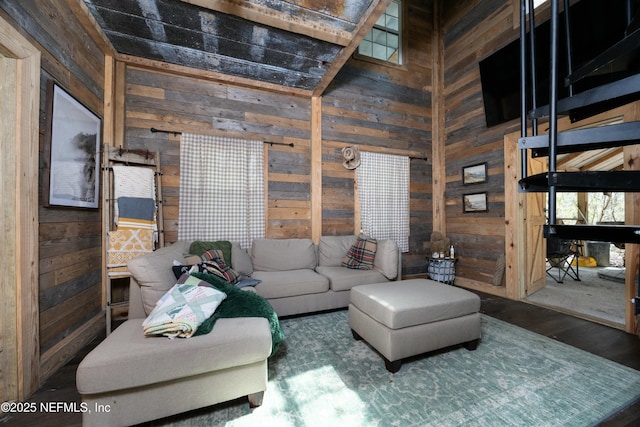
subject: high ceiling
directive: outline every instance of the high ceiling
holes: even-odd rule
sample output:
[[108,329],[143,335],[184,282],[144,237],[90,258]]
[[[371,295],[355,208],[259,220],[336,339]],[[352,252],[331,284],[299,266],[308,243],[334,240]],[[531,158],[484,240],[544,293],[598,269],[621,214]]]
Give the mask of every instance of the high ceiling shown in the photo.
[[[167,64],[205,73],[207,77],[276,91],[308,96],[320,96],[357,47],[362,39],[392,0],[120,0],[81,0],[90,16],[116,57],[124,62],[162,64],[161,68]],[[613,170],[622,168],[622,148],[559,155],[558,169],[573,170]]]
[[129,57],[142,58],[210,72],[225,78],[257,83],[263,87],[295,93],[320,95],[391,1],[389,0],[128,0],[83,0],[88,10],[117,55],[125,60]]

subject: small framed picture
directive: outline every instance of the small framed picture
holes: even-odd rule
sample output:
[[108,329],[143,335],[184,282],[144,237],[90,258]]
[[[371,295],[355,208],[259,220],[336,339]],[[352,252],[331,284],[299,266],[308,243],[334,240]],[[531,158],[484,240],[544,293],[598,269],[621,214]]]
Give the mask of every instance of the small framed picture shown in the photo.
[[101,118],[52,81],[47,88],[46,132],[44,142],[44,158],[47,163],[43,175],[43,197],[45,206],[55,206],[89,208],[99,208],[99,192],[101,128]]
[[463,208],[463,213],[476,212],[485,212],[488,210],[487,201],[487,192],[483,192],[479,193],[465,194],[462,196]]
[[462,177],[463,185],[467,185],[474,184],[483,183],[487,181],[487,162],[465,167],[462,168]]

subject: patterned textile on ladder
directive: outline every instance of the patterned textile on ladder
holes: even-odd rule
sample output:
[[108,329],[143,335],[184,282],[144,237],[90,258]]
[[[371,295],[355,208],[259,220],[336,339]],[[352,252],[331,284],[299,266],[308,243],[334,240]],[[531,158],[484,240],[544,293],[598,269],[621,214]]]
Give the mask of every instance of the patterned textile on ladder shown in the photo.
[[110,268],[126,266],[128,261],[133,258],[146,254],[152,251],[153,247],[153,230],[143,229],[126,229],[122,230],[108,231],[108,245],[107,252],[108,256],[107,263],[107,267]]
[[[152,200],[155,214],[155,203],[156,199],[155,182],[155,171],[147,167],[117,166],[113,166],[113,174],[114,196],[117,203],[121,197],[129,197],[147,199]],[[114,205],[114,219],[117,225],[120,215],[118,203]]]
[[135,229],[139,228],[155,230],[156,226],[155,216],[156,208],[155,201],[149,198],[131,197],[118,197],[117,202],[119,212],[118,225],[118,230],[125,229]]

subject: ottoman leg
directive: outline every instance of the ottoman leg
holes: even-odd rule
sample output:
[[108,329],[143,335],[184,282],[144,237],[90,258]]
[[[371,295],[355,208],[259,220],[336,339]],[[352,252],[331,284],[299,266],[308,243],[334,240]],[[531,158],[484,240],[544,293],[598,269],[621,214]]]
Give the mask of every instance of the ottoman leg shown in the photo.
[[352,335],[355,340],[359,340],[358,341],[363,339],[362,336],[359,335],[355,330],[351,329]]
[[264,395],[264,391],[260,392],[254,393],[248,395],[248,399],[250,408],[256,408],[262,405]]
[[402,360],[390,361],[386,358],[383,357],[385,364],[386,369],[391,373],[395,373],[399,371],[401,367],[402,363]]
[[463,345],[467,350],[471,351],[476,350],[479,344],[480,340],[481,339],[477,339],[467,342],[466,341]]

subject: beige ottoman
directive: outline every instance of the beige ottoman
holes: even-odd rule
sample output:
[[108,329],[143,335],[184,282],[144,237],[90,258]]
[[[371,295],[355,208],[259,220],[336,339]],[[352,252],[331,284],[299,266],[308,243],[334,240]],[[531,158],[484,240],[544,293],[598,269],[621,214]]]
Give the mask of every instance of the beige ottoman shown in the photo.
[[475,350],[481,338],[480,299],[476,294],[463,289],[426,279],[414,279],[358,286],[351,288],[349,311],[349,324],[355,339],[363,339],[378,351],[384,358],[386,368],[393,373],[398,371],[404,358],[455,345],[462,344],[469,350]]

